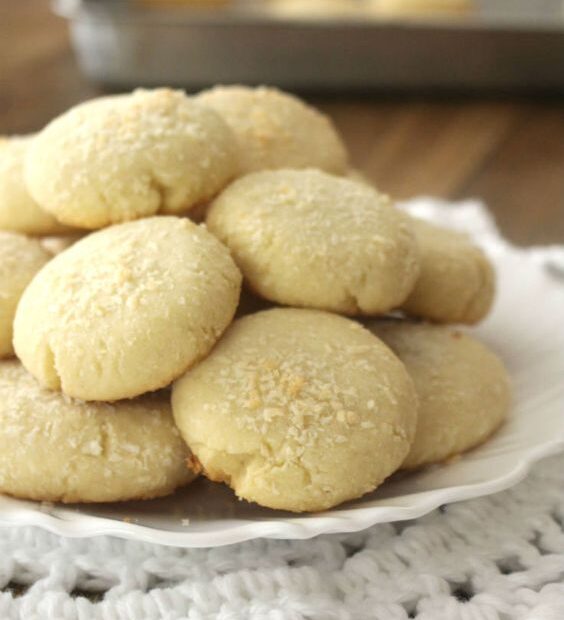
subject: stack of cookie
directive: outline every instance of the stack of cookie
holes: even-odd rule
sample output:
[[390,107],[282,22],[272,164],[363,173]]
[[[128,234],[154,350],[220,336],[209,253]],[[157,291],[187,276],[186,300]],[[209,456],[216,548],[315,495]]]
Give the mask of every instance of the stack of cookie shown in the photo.
[[488,259],[465,236],[407,217],[385,196],[349,170],[346,150],[330,120],[294,97],[269,88],[220,87],[192,97],[165,88],[97,99],[68,110],[33,137],[5,139],[0,145],[0,301],[0,479],[0,491],[19,497],[60,502],[114,501],[162,496],[202,474],[231,486],[239,497],[273,508],[295,511],[321,511],[374,490],[395,471],[444,461],[486,440],[506,416],[510,401],[507,375],[497,356],[460,329],[440,324],[478,322],[488,313],[494,294],[494,275]]

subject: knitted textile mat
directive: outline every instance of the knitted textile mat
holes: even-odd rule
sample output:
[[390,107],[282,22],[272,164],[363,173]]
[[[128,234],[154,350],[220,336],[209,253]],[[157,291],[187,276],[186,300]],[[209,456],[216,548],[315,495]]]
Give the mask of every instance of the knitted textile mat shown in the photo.
[[412,522],[378,525],[358,534],[322,536],[308,541],[257,540],[214,549],[180,549],[104,537],[85,539],[64,539],[36,528],[0,529],[0,619],[5,620],[408,620],[560,620],[564,617],[564,454],[537,463],[529,477],[512,489],[489,497],[453,504]]

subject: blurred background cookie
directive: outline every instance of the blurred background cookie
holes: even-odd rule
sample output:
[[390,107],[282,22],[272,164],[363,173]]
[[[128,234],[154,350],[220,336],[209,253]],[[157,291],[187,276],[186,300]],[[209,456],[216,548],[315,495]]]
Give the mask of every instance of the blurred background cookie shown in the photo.
[[315,19],[313,20],[325,19],[332,20],[345,17],[362,17],[362,3],[357,0],[264,0],[264,7],[277,16],[301,19]]
[[196,100],[212,108],[221,115],[235,134],[238,144],[239,169],[241,174],[264,169],[315,167],[333,173],[345,173],[348,156],[344,145],[331,120],[319,111],[295,97],[274,88],[237,86],[219,86],[198,94]]
[[226,7],[234,3],[235,0],[134,0],[136,3],[145,8],[152,8],[157,9],[178,7],[179,8],[208,9],[219,8]]
[[394,16],[430,16],[434,17],[460,15],[464,15],[472,11],[476,8],[473,0],[368,0],[367,3],[372,10],[383,15]]

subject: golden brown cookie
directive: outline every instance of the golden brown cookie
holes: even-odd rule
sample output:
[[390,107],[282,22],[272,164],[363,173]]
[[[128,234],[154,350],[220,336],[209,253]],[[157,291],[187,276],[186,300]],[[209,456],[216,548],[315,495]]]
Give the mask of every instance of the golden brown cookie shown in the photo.
[[30,235],[54,235],[71,232],[69,228],[58,222],[52,215],[40,208],[36,202],[31,196],[24,182],[23,173],[24,160],[33,136],[15,136],[11,137],[0,138],[0,230],[7,230]]
[[236,181],[217,197],[208,211],[206,223],[210,231],[219,237],[230,249],[250,288],[258,294],[273,302],[285,305],[315,308],[353,315],[370,315],[383,313],[401,304],[410,292],[419,273],[418,251],[408,218],[391,204],[389,198],[365,184],[311,169],[266,171],[250,174]]
[[398,356],[405,365],[414,382],[419,399],[419,416],[414,443],[402,467],[408,469],[446,460],[484,442],[500,425],[508,414],[511,400],[508,374],[499,358],[484,345],[466,333],[451,327],[403,322],[372,322],[370,327]]
[[484,318],[491,308],[495,293],[495,274],[492,264],[483,252],[465,235],[452,230],[446,229],[415,218],[411,218],[420,253],[421,271],[412,291],[401,307],[407,314],[441,323],[457,323],[474,324]]
[[14,317],[18,303],[23,292],[36,273],[51,259],[51,254],[44,249],[37,240],[29,238],[19,233],[0,231],[0,358],[12,355],[14,351],[12,344]]
[[226,247],[202,227],[185,218],[162,216],[114,226],[89,235],[55,257],[26,290],[18,307],[14,324],[14,346],[25,367],[45,386],[84,400],[115,400],[132,397],[166,386],[207,353],[233,318],[239,298],[241,276]]
[[17,497],[45,501],[80,502],[107,502],[152,498],[168,494],[196,477],[186,466],[190,452],[180,437],[172,419],[168,393],[160,393],[114,403],[87,403],[71,399],[59,393],[43,389],[17,360],[0,361],[0,491]]
[[26,158],[25,177],[30,192],[39,205],[65,224],[92,229],[161,213],[172,214],[184,212],[209,199],[222,189],[237,171],[237,156],[234,136],[219,115],[212,110],[196,103],[182,92],[168,89],[136,90],[132,94],[109,96],[90,101],[72,108],[51,122],[33,139]]
[[323,510],[373,490],[400,465],[410,448],[416,424],[417,402],[413,385],[404,367],[386,346],[358,323],[333,314],[310,310],[272,309],[236,320],[208,357],[175,382],[172,399],[174,416],[179,429],[210,479],[228,483],[239,497],[273,508],[299,512]]
[[345,147],[330,119],[317,110],[291,95],[273,88],[262,87],[254,88],[243,86],[220,86],[203,92],[196,97],[197,101],[211,107],[219,113],[231,128],[237,139],[239,155],[240,174],[267,169],[315,167],[330,172],[340,174],[346,172],[348,156]]

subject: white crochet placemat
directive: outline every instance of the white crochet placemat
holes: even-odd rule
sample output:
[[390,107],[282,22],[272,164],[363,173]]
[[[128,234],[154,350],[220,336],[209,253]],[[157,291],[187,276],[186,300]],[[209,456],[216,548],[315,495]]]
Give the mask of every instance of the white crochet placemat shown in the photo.
[[[541,461],[524,481],[512,489],[486,498],[453,504],[411,522],[375,526],[359,534],[329,535],[306,541],[258,540],[215,549],[180,549],[104,537],[68,540],[33,527],[0,529],[0,620],[409,620],[564,620],[564,454]],[[492,220],[478,203],[469,203],[448,212],[449,225],[472,229],[482,238],[496,234]],[[536,260],[549,261],[564,275],[564,248],[530,250]],[[431,215],[437,201],[422,200],[409,204],[410,211],[422,216]]]
[[[508,491],[485,498],[450,505],[413,522],[375,526],[360,534],[323,536],[309,541],[258,540],[214,549],[179,549],[103,537],[88,539],[63,539],[36,528],[0,529],[0,619],[9,620],[408,620],[564,620],[564,454],[540,462],[524,482]],[[87,592],[102,593],[86,598]]]

